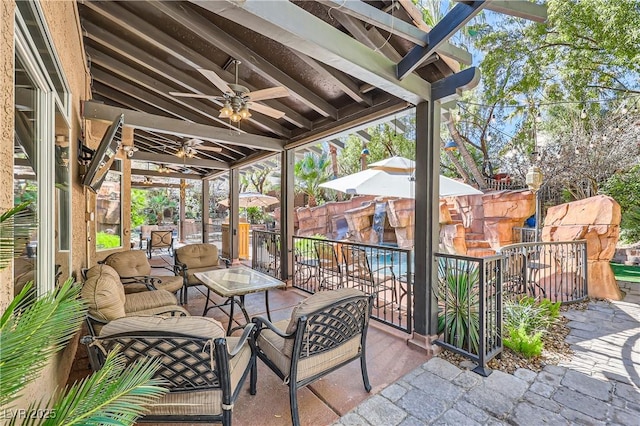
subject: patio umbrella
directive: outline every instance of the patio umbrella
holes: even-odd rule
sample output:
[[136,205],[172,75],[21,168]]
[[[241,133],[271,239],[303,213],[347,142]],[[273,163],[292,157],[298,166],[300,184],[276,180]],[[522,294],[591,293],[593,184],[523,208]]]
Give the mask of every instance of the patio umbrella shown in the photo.
[[[255,192],[247,192],[239,194],[239,208],[256,207],[267,207],[274,204],[280,201],[275,197]],[[229,200],[227,199],[218,203],[228,207],[229,205]]]
[[[413,173],[415,161],[402,157],[393,157],[371,164],[369,169],[323,183],[320,187],[331,189],[350,194],[387,196],[385,197],[415,198],[415,181]],[[482,192],[464,183],[440,175],[440,197],[481,194]]]

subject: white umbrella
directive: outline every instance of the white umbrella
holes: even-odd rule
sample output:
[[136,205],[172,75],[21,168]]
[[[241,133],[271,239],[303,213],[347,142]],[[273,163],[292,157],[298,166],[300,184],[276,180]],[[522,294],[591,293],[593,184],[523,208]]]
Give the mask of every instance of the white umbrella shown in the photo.
[[[239,208],[254,207],[267,207],[274,204],[280,201],[275,197],[255,192],[247,192],[239,194]],[[229,205],[229,200],[227,199],[218,203],[228,207]]]
[[[415,166],[414,161],[401,157],[393,157],[371,164],[369,169],[323,183],[320,187],[331,189],[350,194],[371,195],[405,198],[415,198],[415,181],[412,171]],[[482,192],[468,185],[440,175],[440,197],[481,194]]]

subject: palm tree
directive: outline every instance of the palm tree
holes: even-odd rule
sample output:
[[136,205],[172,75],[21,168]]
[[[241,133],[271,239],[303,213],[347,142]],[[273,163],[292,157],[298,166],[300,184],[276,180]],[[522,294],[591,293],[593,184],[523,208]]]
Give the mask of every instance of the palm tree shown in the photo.
[[317,206],[317,201],[320,195],[320,190],[319,185],[328,180],[329,176],[328,171],[330,164],[326,154],[318,155],[309,151],[303,158],[295,164],[294,173],[297,181],[298,190],[308,195],[308,204],[310,207]]

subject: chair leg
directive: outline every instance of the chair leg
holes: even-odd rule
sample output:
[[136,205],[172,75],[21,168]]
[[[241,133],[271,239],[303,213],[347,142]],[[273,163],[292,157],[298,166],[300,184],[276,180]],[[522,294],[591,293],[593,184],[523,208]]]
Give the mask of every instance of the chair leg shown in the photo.
[[364,385],[366,391],[369,392],[371,391],[371,386],[369,381],[366,363],[366,358],[364,349],[363,348],[360,358],[361,368]]
[[289,383],[289,390],[290,404],[291,414],[293,426],[300,426],[297,399],[297,389],[294,383]]
[[222,422],[223,426],[231,426],[232,424],[232,411],[229,409],[223,409],[222,414]]
[[252,395],[256,395],[257,391],[257,359],[254,354],[252,358],[252,364],[250,374],[250,394]]

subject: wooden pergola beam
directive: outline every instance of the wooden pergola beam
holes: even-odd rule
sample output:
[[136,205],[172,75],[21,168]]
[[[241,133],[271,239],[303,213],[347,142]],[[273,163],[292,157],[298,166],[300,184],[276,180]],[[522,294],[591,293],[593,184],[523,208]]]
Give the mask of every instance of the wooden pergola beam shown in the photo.
[[440,46],[488,5],[492,0],[476,1],[470,1],[456,4],[452,10],[448,12],[446,16],[436,24],[430,32],[429,43],[423,47],[417,46],[410,50],[405,56],[397,65],[397,78],[402,79],[408,77],[415,70],[425,62],[436,50]]
[[84,101],[83,118],[110,121],[118,114],[125,114],[125,126],[176,135],[183,137],[199,138],[257,149],[277,152],[283,150],[285,141],[279,139],[262,136],[242,134],[217,127],[170,118],[121,108],[113,107],[92,101]]
[[174,155],[168,154],[158,154],[138,151],[133,154],[131,159],[139,161],[144,161],[162,164],[167,164],[188,167],[190,166],[197,167],[220,170],[228,170],[230,167],[228,163],[219,161],[196,158],[180,158]]

